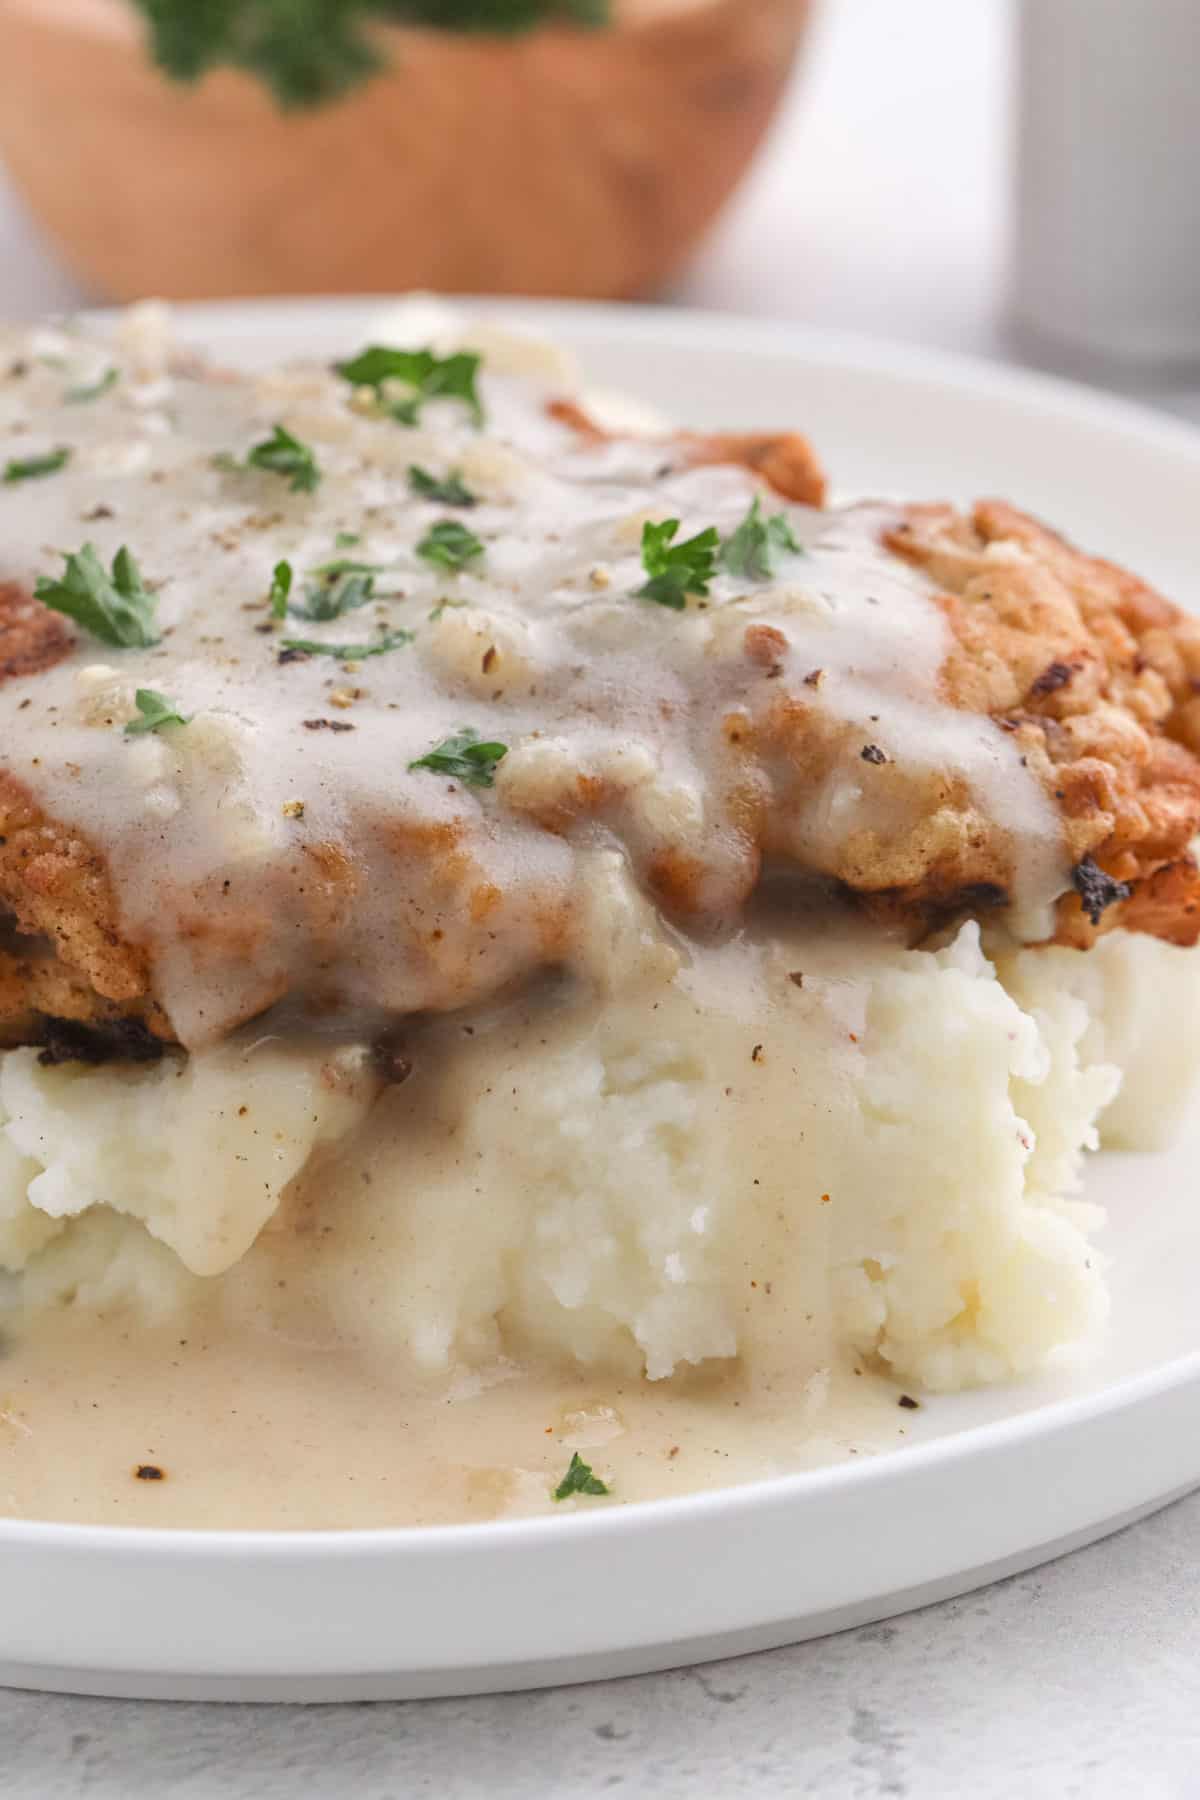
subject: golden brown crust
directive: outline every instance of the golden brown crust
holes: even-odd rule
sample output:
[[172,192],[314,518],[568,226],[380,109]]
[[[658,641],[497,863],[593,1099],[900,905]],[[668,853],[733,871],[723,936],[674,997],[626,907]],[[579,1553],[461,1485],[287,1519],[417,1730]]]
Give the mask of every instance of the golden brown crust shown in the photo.
[[[121,938],[114,900],[103,859],[82,837],[42,815],[22,785],[0,769],[0,917],[24,937],[18,949],[0,949],[0,1046],[38,1040],[42,1018],[53,1017],[77,1023],[108,1025],[122,1019],[137,1019],[159,1036],[170,1036],[169,1024],[151,997],[145,959]],[[0,582],[0,681],[32,677],[54,666],[70,653],[74,641],[63,619],[13,582]]]
[[684,433],[676,441],[683,450],[685,462],[691,466],[730,464],[745,467],[757,475],[782,497],[791,501],[815,507],[823,506],[826,495],[826,480],[824,471],[810,443],[802,435],[793,433],[703,434]]
[[1190,843],[1200,828],[1200,624],[1130,573],[1077,550],[1057,534],[1004,502],[983,501],[967,517],[948,506],[911,507],[887,537],[889,546],[927,571],[943,590],[939,598],[957,643],[944,668],[945,693],[952,704],[989,714],[1012,735],[1059,811],[1070,859],[1077,867],[1087,858],[1131,893],[1097,909],[1074,892],[1059,902],[1057,940],[1083,946],[1118,924],[1188,943],[1200,935]]
[[1127,929],[1149,934],[1183,947],[1195,945],[1200,934],[1200,869],[1189,856],[1165,865],[1147,878],[1137,883],[1122,910],[1121,923]]
[[[947,506],[911,507],[885,538],[891,548],[932,576],[954,641],[942,674],[949,703],[990,717],[1013,738],[1055,806],[1077,882],[1057,906],[1056,941],[1084,947],[1117,923],[1183,945],[1200,939],[1200,874],[1188,851],[1200,822],[1200,624],[1122,569],[1087,556],[1007,504],[984,501],[967,517]],[[39,1021],[51,1017],[104,1030],[123,1020],[169,1042],[172,1027],[155,1000],[147,955],[123,937],[105,859],[84,835],[44,816],[20,782],[0,771],[0,927],[7,914],[9,937],[0,943],[0,1044],[38,1040]],[[764,856],[790,857],[793,823],[813,786],[872,746],[846,740],[851,727],[818,704],[820,669],[794,689],[781,682],[788,638],[765,620],[731,618],[718,647],[728,699],[719,719],[731,834],[695,854],[663,851],[650,861],[650,881],[665,907],[694,916],[745,900],[759,878]],[[1011,884],[1011,843],[995,821],[983,816],[964,776],[895,766],[880,754],[869,772],[889,828],[840,843],[837,865],[825,871],[882,915],[918,928],[957,909],[980,913],[1005,904]],[[503,909],[504,896],[486,878],[461,823],[413,825],[380,822],[381,838],[401,861],[432,871],[447,912],[484,922]],[[318,946],[336,941],[363,874],[335,844],[308,846],[298,902]],[[51,665],[70,642],[60,621],[8,589],[0,630],[10,630],[5,670],[13,679]],[[819,476],[791,438],[724,438],[688,440],[811,494]],[[570,831],[577,819],[619,812],[628,798],[611,780],[580,773],[574,787],[524,806],[548,831]],[[236,936],[252,962],[265,930],[264,916],[240,896],[232,918],[194,898],[177,915],[181,933],[212,937],[218,958]],[[568,932],[563,900],[546,903],[540,954],[547,963],[561,957]],[[424,953],[453,987],[461,947],[432,925]],[[273,986],[265,969],[263,1004],[282,995]],[[462,998],[470,998],[473,971],[463,965]]]
[[[747,468],[782,497],[800,504],[822,506],[826,495],[826,475],[808,439],[797,433],[703,433],[682,432],[662,441],[665,453],[676,456],[685,468],[725,464]],[[550,415],[588,441],[598,443],[610,440],[612,435],[599,426],[576,401],[557,399],[546,407]]]
[[[121,937],[116,906],[104,859],[82,836],[42,815],[20,783],[0,770],[0,909],[8,913],[21,935],[46,941],[67,988],[78,994],[80,982],[94,995],[98,1015],[106,1013],[105,1002],[145,1019],[164,1035],[168,1028],[152,1000],[145,956]],[[26,1003],[38,1008],[50,974],[36,953],[29,961]],[[74,1009],[63,1016],[77,1017]]]
[[120,1003],[103,999],[83,976],[49,951],[23,947],[19,950],[0,950],[0,1049],[44,1040],[47,1021],[54,1020],[102,1029],[135,1022],[144,1027],[147,1034],[168,1043],[172,1037],[163,1014],[150,999]]
[[35,674],[51,667],[69,654],[73,645],[73,639],[62,617],[33,598],[18,585],[11,582],[0,582],[0,683],[11,678]]
[[546,412],[550,417],[574,431],[579,437],[597,444],[607,441],[610,435],[575,401],[565,398],[558,398],[547,403]]

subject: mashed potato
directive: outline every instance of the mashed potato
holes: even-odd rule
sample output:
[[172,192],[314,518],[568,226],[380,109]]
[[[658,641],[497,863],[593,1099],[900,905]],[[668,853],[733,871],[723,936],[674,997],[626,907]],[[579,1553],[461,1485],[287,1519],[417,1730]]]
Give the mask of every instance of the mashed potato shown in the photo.
[[3,1134],[16,1158],[0,1205],[13,1227],[0,1233],[0,1263],[11,1269],[23,1267],[44,1226],[47,1242],[66,1222],[101,1206],[137,1220],[195,1275],[217,1276],[244,1255],[276,1209],[284,1188],[323,1140],[340,1135],[363,1116],[375,1089],[362,1054],[302,1055],[268,1046],[263,1053],[224,1045],[198,1058],[166,1059],[157,1065],[91,1069],[79,1064],[42,1069],[34,1049],[12,1050],[0,1060],[0,1106],[7,1118]]
[[1088,1242],[1099,1212],[1078,1197],[1084,1156],[1104,1134],[1125,1145],[1157,1144],[1170,1128],[1200,1059],[1200,975],[1195,958],[1156,941],[1115,932],[1092,952],[1028,951],[990,962],[972,923],[940,952],[913,952],[849,924],[772,927],[701,955],[681,950],[631,888],[615,855],[596,856],[584,936],[593,946],[590,992],[543,995],[413,1028],[411,1078],[381,1097],[362,1051],[232,1045],[148,1068],[43,1068],[29,1049],[0,1057],[0,1253],[10,1306],[121,1306],[161,1319],[217,1294],[231,1319],[305,1319],[305,1331],[367,1344],[419,1372],[529,1355],[664,1380],[689,1365],[741,1361],[755,1375],[815,1373],[846,1352],[877,1359],[906,1381],[940,1391],[1023,1373],[1094,1331],[1107,1309],[1102,1262]]

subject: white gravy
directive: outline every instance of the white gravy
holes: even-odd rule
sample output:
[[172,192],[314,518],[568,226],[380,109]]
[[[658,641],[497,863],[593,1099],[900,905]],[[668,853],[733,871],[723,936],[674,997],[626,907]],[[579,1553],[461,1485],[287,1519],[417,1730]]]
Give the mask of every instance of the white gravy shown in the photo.
[[[124,1326],[110,1319],[52,1314],[30,1322],[0,1358],[0,1515],[47,1520],[222,1529],[330,1529],[462,1523],[664,1498],[815,1467],[905,1446],[911,1416],[899,1404],[901,1389],[848,1362],[834,1376],[767,1385],[723,1364],[663,1383],[509,1365],[447,1383],[414,1388],[387,1363],[231,1329],[224,1317],[188,1330]],[[611,1498],[554,1503],[552,1494],[576,1450],[611,1489]],[[160,1470],[163,1479],[139,1477],[138,1468]]]
[[[172,359],[152,319],[139,318],[114,348],[61,331],[0,339],[0,460],[71,449],[61,472],[0,488],[0,579],[31,588],[88,540],[107,564],[125,544],[158,594],[156,647],[112,650],[84,634],[52,670],[0,684],[0,762],[51,816],[83,832],[106,856],[126,937],[146,947],[156,992],[183,1046],[201,1050],[287,996],[303,1010],[369,1019],[482,1005],[515,979],[563,961],[594,974],[594,945],[579,953],[585,852],[613,843],[640,877],[671,857],[696,866],[698,925],[734,925],[760,871],[745,812],[765,803],[783,818],[772,846],[806,874],[835,875],[847,840],[904,831],[893,788],[875,783],[880,766],[965,782],[978,812],[1009,835],[1014,929],[1037,937],[1068,873],[1054,812],[1004,732],[939,697],[948,631],[924,578],[880,547],[886,508],[814,513],[763,496],[764,514],[784,513],[801,545],[768,581],[719,573],[706,600],[678,612],[638,598],[642,522],[678,518],[680,540],[713,526],[728,539],[760,490],[744,469],[681,467],[666,441],[584,443],[545,413],[560,385],[484,366],[482,433],[456,402],[430,403],[415,430],[373,415],[328,368],[235,378]],[[65,1311],[26,1315],[0,1345],[0,1512],[29,1517],[212,1526],[330,1527],[428,1523],[554,1511],[551,1489],[577,1448],[625,1501],[718,1485],[904,1442],[897,1390],[850,1366],[834,1373],[835,1406],[809,1358],[753,1376],[729,1359],[663,1383],[500,1361],[489,1373],[415,1381],[367,1341],[341,1344],[235,1322],[216,1302],[167,1327]],[[781,692],[819,712],[837,749],[807,789],[787,767],[738,763],[723,729],[732,715],[755,722]],[[276,563],[291,562],[296,604],[319,568],[338,557],[371,565],[376,597],[332,621],[272,620],[266,598]],[[508,747],[489,791],[408,766],[463,725]],[[218,454],[240,459],[280,421],[314,450],[324,478],[312,494],[267,471],[214,467]],[[736,944],[681,948],[679,991],[738,993],[748,963]],[[476,533],[485,551],[463,574],[438,573],[415,546],[444,517]],[[157,689],[190,718],[182,729],[128,738],[136,688]],[[479,503],[460,511],[408,491],[411,464],[442,478],[457,469]],[[286,638],[368,646],[402,631],[412,638],[380,655],[280,657]],[[773,681],[745,652],[748,626],[771,627],[781,647]],[[570,808],[589,782],[609,796],[599,821],[572,833]],[[118,377],[90,403],[65,397],[112,366]],[[738,1069],[760,1067],[753,1021],[744,1022]]]
[[[484,432],[457,401],[431,403],[414,430],[365,412],[352,387],[326,367],[220,379],[170,357],[150,325],[134,320],[117,351],[60,334],[13,338],[0,348],[0,459],[71,449],[61,472],[0,489],[0,579],[27,585],[62,573],[62,554],[91,541],[106,564],[127,545],[158,595],[156,647],[113,650],[81,631],[73,653],[49,671],[0,684],[2,762],[49,815],[81,831],[108,859],[125,937],[147,948],[157,996],[187,1047],[214,1042],[285,995],[318,1012],[404,1014],[474,1002],[533,969],[567,958],[577,869],[569,825],[583,783],[605,788],[599,818],[641,872],[686,865],[698,924],[731,923],[758,877],[759,849],[746,825],[747,808],[776,814],[772,844],[803,869],[836,876],[848,841],[902,839],[908,824],[894,773],[967,784],[980,815],[1011,836],[1011,888],[1018,934],[1035,935],[1068,877],[1054,812],[1008,738],[988,720],[947,706],[937,692],[948,632],[925,579],[879,545],[886,509],[817,514],[764,499],[765,513],[785,513],[804,553],[783,555],[774,580],[718,575],[707,599],[679,612],[638,598],[642,521],[679,518],[681,539],[714,526],[727,538],[759,490],[742,468],[683,469],[662,440],[588,445],[545,414],[553,386],[483,368]],[[728,743],[730,718],[756,722],[783,692],[824,720],[832,751],[801,785],[786,757],[738,757]],[[265,600],[277,562],[292,564],[295,606],[318,568],[339,557],[372,565],[377,598],[331,621],[272,620]],[[489,792],[408,766],[465,724],[509,749]],[[221,453],[240,459],[281,420],[314,451],[324,476],[316,493],[297,493],[275,472],[213,467]],[[415,548],[442,518],[465,524],[486,548],[463,574],[440,573]],[[127,738],[135,688],[162,692],[192,721],[181,729]],[[460,511],[408,491],[411,464],[441,477],[458,468],[480,503]],[[387,653],[347,661],[321,653],[280,660],[287,639],[369,647],[400,631],[413,637]],[[745,651],[748,625],[772,627],[783,646],[773,681]],[[119,378],[90,403],[64,397],[111,365]]]

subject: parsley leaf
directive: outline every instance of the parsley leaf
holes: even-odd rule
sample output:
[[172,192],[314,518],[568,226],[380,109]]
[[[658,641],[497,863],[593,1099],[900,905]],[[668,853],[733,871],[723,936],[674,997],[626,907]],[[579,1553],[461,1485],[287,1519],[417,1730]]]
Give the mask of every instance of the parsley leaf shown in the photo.
[[134,700],[140,717],[129,721],[123,729],[126,737],[157,731],[168,725],[184,726],[191,720],[180,713],[175,703],[157,691],[148,689],[137,689]]
[[607,23],[610,0],[134,0],[147,22],[155,62],[176,80],[194,82],[218,66],[241,67],[267,86],[282,107],[310,107],[338,98],[384,66],[386,60],[369,28],[377,19],[463,32],[516,33],[561,17],[587,27]]
[[275,565],[268,598],[272,614],[275,618],[282,618],[286,615],[288,599],[293,585],[294,573],[291,563],[283,559]]
[[678,544],[673,543],[680,521],[672,519],[661,523],[647,522],[643,525],[642,562],[649,579],[634,595],[676,610],[685,610],[688,595],[706,596],[716,572],[716,556],[720,543],[719,533],[713,526]]
[[347,531],[339,531],[335,537],[335,546],[340,549],[354,547],[362,541],[359,534]]
[[346,558],[338,558],[319,565],[315,565],[311,571],[313,575],[330,579],[349,574],[376,574],[384,571],[387,565]]
[[730,574],[756,580],[769,580],[776,574],[776,558],[779,553],[803,554],[803,547],[796,538],[785,515],[781,513],[769,519],[762,519],[760,497],[756,496],[747,515],[722,545],[720,553],[721,566]]
[[416,547],[417,554],[436,567],[453,574],[460,572],[471,563],[484,555],[484,545],[470,530],[456,520],[441,520],[434,524]]
[[289,478],[290,491],[312,493],[323,478],[313,450],[298,440],[280,424],[276,424],[270,438],[251,448],[244,465],[226,452],[214,458],[214,466],[228,472],[236,472],[244,467],[262,470]]
[[283,639],[284,649],[314,655],[330,655],[342,661],[360,661],[370,657],[381,655],[412,642],[414,635],[411,631],[399,629],[385,633],[372,644],[333,644],[315,640],[297,639]]
[[577,1494],[590,1495],[606,1495],[610,1493],[609,1487],[595,1475],[592,1468],[575,1452],[565,1475],[553,1493],[553,1499],[557,1502]]
[[70,459],[72,453],[69,448],[60,448],[53,451],[25,459],[16,459],[6,462],[3,473],[3,480],[7,485],[48,476],[61,470]]
[[65,569],[61,580],[42,578],[36,583],[35,596],[45,605],[67,615],[102,641],[116,647],[146,648],[160,641],[153,624],[157,597],[146,588],[132,554],[124,546],[115,554],[111,574],[106,573],[94,546],[87,542],[79,552],[65,555]]
[[477,496],[464,484],[458,471],[452,470],[440,480],[418,465],[410,465],[408,471],[409,488],[419,496],[451,506],[470,508],[477,504]]
[[290,487],[292,492],[314,492],[322,478],[313,450],[298,440],[280,424],[275,425],[271,438],[253,448],[247,458],[248,466],[264,470],[290,478]]
[[119,370],[115,367],[109,367],[99,379],[92,383],[69,388],[63,397],[66,404],[87,404],[99,399],[114,387],[120,379]]
[[306,584],[304,602],[288,609],[293,616],[314,622],[327,621],[362,607],[374,598],[374,573],[365,565],[346,564],[340,567],[330,564],[326,571],[316,571],[322,578]]
[[472,727],[464,727],[420,758],[408,763],[409,770],[426,770],[458,779],[465,785],[482,788],[493,787],[495,766],[508,754],[508,746],[497,742],[483,742]]
[[362,607],[375,598],[375,576],[387,566],[340,558],[317,566],[312,571],[313,579],[306,583],[304,600],[292,605],[290,598],[294,583],[294,575],[290,563],[277,563],[269,596],[273,615],[277,618],[291,616],[313,622],[325,622]]
[[[483,424],[484,414],[475,383],[482,358],[474,352],[458,352],[442,359],[429,349],[408,350],[373,345],[351,360],[336,364],[335,371],[354,386],[372,388],[382,408],[401,425],[417,425],[423,404],[436,399],[455,399],[465,404],[476,426]],[[384,397],[384,384],[395,381],[409,386],[412,394],[392,401]]]
[[383,66],[381,57],[362,29],[380,9],[379,0],[220,0],[137,0],[138,8],[147,18],[155,60],[172,78],[192,83],[222,64],[242,68],[267,84],[282,107],[308,107],[337,97]]

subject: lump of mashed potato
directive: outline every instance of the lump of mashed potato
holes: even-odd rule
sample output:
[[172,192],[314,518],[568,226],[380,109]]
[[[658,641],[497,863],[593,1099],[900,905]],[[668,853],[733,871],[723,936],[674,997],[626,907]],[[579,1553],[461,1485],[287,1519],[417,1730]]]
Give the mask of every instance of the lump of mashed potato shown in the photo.
[[[843,1148],[832,1257],[839,1329],[860,1352],[877,1354],[897,1372],[930,1389],[948,1390],[1030,1371],[1056,1346],[1083,1337],[1105,1316],[1105,1289],[1086,1233],[1097,1211],[1068,1198],[1079,1186],[1082,1150],[1096,1146],[1094,1120],[1118,1089],[1120,1072],[1110,1064],[1081,1062],[1079,1049],[1088,1014],[1078,1005],[1061,1021],[1052,1007],[1041,1020],[1020,1009],[980,951],[977,926],[967,926],[950,948],[936,955],[913,954],[872,983],[856,1101],[855,1129]],[[1029,1119],[1034,1110],[1048,1122],[1044,1146]]]
[[152,1066],[43,1067],[34,1049],[13,1050],[0,1059],[0,1267],[18,1271],[71,1220],[102,1208],[134,1219],[196,1275],[218,1276],[244,1255],[275,1211],[284,1189],[320,1143],[340,1136],[364,1116],[376,1089],[364,1053],[300,1053],[267,1044],[258,1048],[228,1045],[187,1058],[167,1057]]

